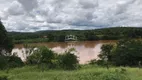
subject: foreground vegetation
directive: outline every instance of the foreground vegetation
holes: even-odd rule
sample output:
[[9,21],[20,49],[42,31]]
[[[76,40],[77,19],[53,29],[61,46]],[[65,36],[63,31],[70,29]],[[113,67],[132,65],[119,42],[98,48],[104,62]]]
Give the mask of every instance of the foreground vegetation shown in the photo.
[[61,70],[47,70],[43,72],[35,66],[26,66],[22,68],[17,68],[10,70],[8,74],[4,71],[0,71],[0,75],[4,75],[9,77],[7,78],[10,80],[142,80],[142,70],[137,68],[127,68],[129,67],[123,68],[119,67],[111,68],[109,70],[103,67],[91,65],[84,65],[86,66],[82,66],[82,68],[78,70],[69,71]]

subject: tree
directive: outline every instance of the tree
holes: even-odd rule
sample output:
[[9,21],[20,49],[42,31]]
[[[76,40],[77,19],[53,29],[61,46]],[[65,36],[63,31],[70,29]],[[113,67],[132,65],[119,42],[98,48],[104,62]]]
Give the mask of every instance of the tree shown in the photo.
[[61,67],[62,68],[66,70],[73,70],[78,68],[79,63],[78,58],[74,53],[76,52],[74,48],[69,49],[67,52],[66,50],[64,54],[59,56],[59,63]]
[[101,50],[102,48],[101,54],[98,56],[102,59],[100,60],[98,60],[97,63],[102,63],[102,65],[106,65],[107,69],[109,69],[108,63],[111,62],[112,58],[112,53],[113,45],[111,44],[104,44],[106,45],[102,45]]
[[106,57],[108,60],[109,61],[111,61],[112,55],[111,57],[111,52],[113,48],[113,45],[111,44],[104,44],[106,45],[102,45],[101,50],[102,48],[101,54],[99,56],[103,61]]
[[36,65],[37,63],[39,67],[43,69],[41,70],[48,69],[52,69],[56,67],[56,60],[57,62],[56,58],[56,54],[50,49],[44,46],[40,47],[38,47],[38,49],[34,51],[33,52],[32,54],[27,57],[27,63],[31,65]]
[[142,50],[142,46],[141,48],[142,44],[142,41],[138,40],[123,40],[119,41],[117,45],[115,50],[114,51],[112,57],[113,57],[112,62],[113,60],[114,64],[120,66],[120,65],[123,66],[121,65],[125,66],[127,65],[128,66],[138,66],[140,61],[142,61],[142,52],[141,54]]
[[[7,55],[6,53],[9,53],[10,53],[13,47],[12,39],[9,37],[5,28],[1,21],[0,22],[0,55]],[[6,52],[5,54],[2,54],[2,50],[5,50]]]
[[85,35],[86,39],[90,41],[97,40],[98,40],[98,38],[95,34],[94,31],[89,31],[85,33]]
[[[104,45],[101,47],[102,51],[100,55],[99,56],[103,62],[104,61],[105,61],[106,58],[108,60],[106,61],[114,65],[119,66],[141,66],[142,58],[142,52],[141,54],[142,50],[142,46],[141,48],[142,44],[142,41],[140,40],[125,39],[118,41],[118,43],[113,47],[114,46],[107,44],[108,45]],[[99,61],[100,60],[96,61],[99,62]]]

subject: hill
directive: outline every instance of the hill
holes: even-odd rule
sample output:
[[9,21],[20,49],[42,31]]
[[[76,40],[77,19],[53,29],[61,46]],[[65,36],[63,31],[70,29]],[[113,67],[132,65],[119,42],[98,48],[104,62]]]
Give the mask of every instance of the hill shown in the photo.
[[[142,36],[142,28],[138,27],[114,27],[112,28],[105,28],[90,30],[48,30],[33,32],[9,32],[9,35],[13,37],[16,43],[22,43],[27,41],[28,42],[43,42],[41,41],[48,42],[54,41],[58,42],[62,42],[66,39],[64,39],[66,35],[72,34],[73,35],[77,36],[79,41],[84,41],[88,40],[86,41],[99,40],[116,40],[124,38],[141,38]],[[46,35],[46,39],[45,41],[45,37]],[[33,41],[34,40],[36,41]]]

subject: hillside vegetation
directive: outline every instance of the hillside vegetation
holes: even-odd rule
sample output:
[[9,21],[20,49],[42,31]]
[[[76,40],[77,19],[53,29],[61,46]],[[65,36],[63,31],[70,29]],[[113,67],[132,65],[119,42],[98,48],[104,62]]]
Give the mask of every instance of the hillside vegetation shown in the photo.
[[53,30],[52,32],[52,30],[33,32],[9,32],[9,35],[13,37],[15,43],[26,43],[24,42],[28,43],[43,42],[63,42],[65,40],[65,36],[70,34],[73,35],[77,36],[79,42],[80,41],[85,41],[102,40],[117,40],[125,38],[141,38],[142,36],[142,28],[126,27],[115,27],[113,28],[106,28],[91,30]]

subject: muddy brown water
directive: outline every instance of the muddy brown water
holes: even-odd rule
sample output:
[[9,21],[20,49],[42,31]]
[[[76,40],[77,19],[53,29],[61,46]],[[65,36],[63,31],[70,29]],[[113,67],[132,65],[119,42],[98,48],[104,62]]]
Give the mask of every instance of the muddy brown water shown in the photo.
[[[80,64],[84,64],[93,59],[98,59],[98,55],[100,54],[101,50],[101,46],[104,44],[113,44],[117,42],[118,41],[110,40],[103,40],[99,41],[89,41],[73,42],[57,42],[41,43],[32,43],[28,45],[41,46],[46,46],[50,48],[55,52],[60,54],[67,50],[71,48],[76,48],[74,49],[78,52],[74,53],[78,56],[79,62]],[[24,61],[26,58],[25,49],[23,45],[24,44],[16,44],[14,50],[13,48],[12,53],[16,53],[18,55],[16,56],[22,57],[20,58]]]

